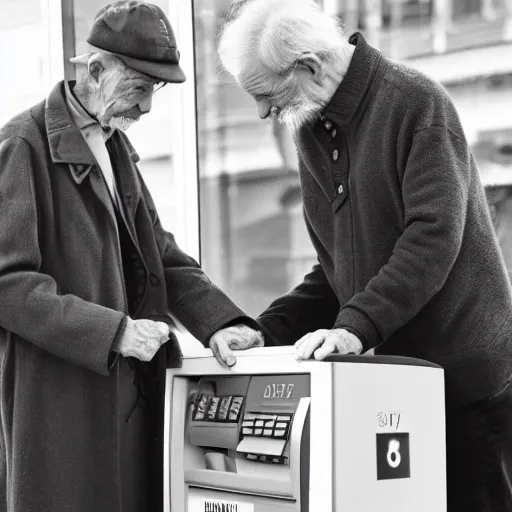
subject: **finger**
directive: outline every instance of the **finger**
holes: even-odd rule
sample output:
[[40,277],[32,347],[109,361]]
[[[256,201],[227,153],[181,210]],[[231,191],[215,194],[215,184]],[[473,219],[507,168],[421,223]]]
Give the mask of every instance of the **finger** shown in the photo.
[[308,340],[307,340],[297,349],[296,358],[305,360],[310,359],[313,353],[317,348],[321,346],[325,339],[325,332],[321,331],[317,331],[310,336]]
[[326,356],[331,354],[337,352],[336,340],[333,336],[328,336],[325,340],[323,344],[314,352],[314,356],[316,360],[323,360]]
[[263,333],[259,332],[257,332],[257,333],[254,344],[252,345],[255,347],[263,347],[265,344],[265,339]]
[[296,348],[300,347],[306,340],[310,338],[313,333],[314,332],[311,332],[306,334],[295,343],[294,346]]
[[149,340],[148,340],[144,348],[143,355],[143,361],[151,361],[160,348],[160,346],[161,346],[159,341],[155,339],[151,339]]
[[231,351],[227,345],[223,340],[211,340],[210,347],[214,355],[221,366],[230,368],[232,366],[236,363],[236,359]]
[[157,322],[156,322],[158,330],[158,332],[160,336],[160,345],[161,345],[166,342],[169,338],[170,330],[170,328],[166,323],[159,321]]
[[218,343],[219,354],[222,359],[228,367],[233,367],[236,363],[236,358],[226,342],[222,341]]

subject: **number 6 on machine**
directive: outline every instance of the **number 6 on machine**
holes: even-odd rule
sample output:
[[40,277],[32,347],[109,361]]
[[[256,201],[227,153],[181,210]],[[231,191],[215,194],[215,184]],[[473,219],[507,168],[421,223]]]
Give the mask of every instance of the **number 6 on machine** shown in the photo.
[[381,434],[376,434],[377,460],[377,480],[382,480],[410,478],[410,462],[409,437],[409,433],[383,433]]

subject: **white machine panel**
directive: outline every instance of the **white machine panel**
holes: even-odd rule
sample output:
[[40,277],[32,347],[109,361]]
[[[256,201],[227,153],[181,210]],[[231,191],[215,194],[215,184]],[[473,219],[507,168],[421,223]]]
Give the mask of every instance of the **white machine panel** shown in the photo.
[[182,369],[168,369],[166,389],[164,477],[164,512],[346,512],[446,512],[444,397],[444,374],[441,368],[413,359],[378,356],[332,356],[326,361],[295,361],[292,347],[266,347],[238,353],[236,366],[229,370],[221,367],[206,349],[201,355],[184,359]]

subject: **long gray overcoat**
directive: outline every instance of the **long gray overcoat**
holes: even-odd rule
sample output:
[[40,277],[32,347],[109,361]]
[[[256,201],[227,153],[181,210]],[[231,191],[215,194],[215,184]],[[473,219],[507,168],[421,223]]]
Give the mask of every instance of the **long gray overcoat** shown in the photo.
[[[127,412],[138,392],[133,384],[134,374],[123,357],[113,361],[110,348],[124,325],[128,312],[133,318],[167,317],[171,311],[204,344],[217,329],[245,315],[202,272],[197,263],[178,248],[172,235],[163,230],[151,198],[136,167],[137,156],[124,134],[117,132],[112,136],[119,185],[127,219],[127,227],[134,250],[130,256],[135,270],[130,282],[125,282],[116,221],[108,191],[95,160],[77,127],[72,123],[64,98],[64,84],[59,82],[46,100],[13,119],[0,132],[0,391],[1,395],[0,456],[0,510],[15,512],[124,512],[135,504],[121,504],[120,476],[131,462],[136,477],[138,461],[131,456],[130,435],[122,442],[121,433],[126,427]],[[162,474],[162,402],[166,360],[180,358],[179,345],[173,340],[161,348],[152,364],[154,381],[158,390],[151,414],[150,475],[143,475],[153,483],[151,512],[161,511]],[[146,474],[148,465],[140,468]]]

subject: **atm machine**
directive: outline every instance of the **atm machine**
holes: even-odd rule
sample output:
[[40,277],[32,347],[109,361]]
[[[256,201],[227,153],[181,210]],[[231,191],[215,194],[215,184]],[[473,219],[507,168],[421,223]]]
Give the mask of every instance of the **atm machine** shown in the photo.
[[222,368],[209,351],[184,359],[181,369],[168,369],[166,386],[164,476],[164,511],[169,512],[446,512],[445,457],[444,376],[441,368],[421,360],[390,356],[330,356],[326,361],[295,361],[292,347],[264,347],[237,353],[237,364],[231,369]]

